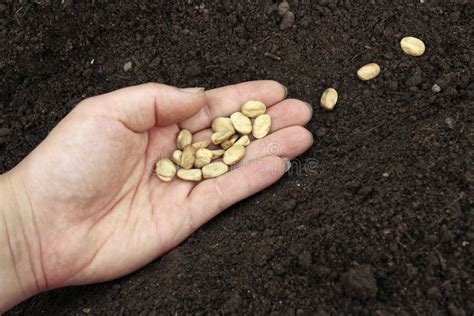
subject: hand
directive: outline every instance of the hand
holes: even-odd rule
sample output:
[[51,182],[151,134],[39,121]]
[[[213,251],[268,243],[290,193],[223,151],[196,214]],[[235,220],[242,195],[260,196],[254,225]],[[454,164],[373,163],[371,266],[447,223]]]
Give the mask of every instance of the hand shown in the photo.
[[[221,88],[205,92],[201,89],[181,89],[159,84],[145,84],[86,99],[64,118],[42,143],[14,169],[0,177],[0,188],[5,195],[0,203],[0,260],[0,311],[25,298],[45,290],[65,286],[105,281],[122,276],[139,268],[176,246],[202,225],[226,208],[276,182],[287,169],[283,157],[292,158],[306,151],[312,144],[312,135],[302,126],[310,120],[312,112],[306,103],[296,100],[286,100],[286,89],[275,81],[255,81]],[[152,173],[158,157],[170,157],[176,146],[176,137],[181,127],[193,131],[195,141],[211,137],[209,127],[214,117],[229,115],[238,110],[244,102],[253,99],[260,100],[269,105],[268,113],[273,119],[271,134],[250,144],[245,159],[238,165],[236,170],[218,178],[206,180],[196,184],[175,179],[170,182],[162,182]]]

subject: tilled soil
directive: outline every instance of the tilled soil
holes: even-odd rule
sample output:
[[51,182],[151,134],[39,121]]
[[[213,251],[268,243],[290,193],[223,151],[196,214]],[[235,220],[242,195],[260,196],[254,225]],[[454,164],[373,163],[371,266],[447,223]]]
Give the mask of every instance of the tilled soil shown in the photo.
[[[273,1],[183,1],[97,1],[1,0],[0,5],[0,173],[11,168],[30,152],[81,99],[125,86],[152,81],[181,86],[203,86],[210,88],[255,79],[276,79],[288,86],[291,96],[313,103],[314,116],[308,127],[315,136],[315,145],[294,163],[292,171],[273,187],[227,210],[177,248],[132,275],[109,283],[56,290],[33,298],[13,309],[9,314],[168,314],[176,312],[189,314],[213,312],[247,314],[334,315],[474,315],[474,210],[473,206],[474,4],[471,0],[444,1],[426,0],[375,1],[289,0],[296,23],[280,31],[281,18],[269,9]],[[425,55],[417,58],[402,54],[398,42],[405,34],[422,38],[428,47]],[[332,114],[319,108],[319,95],[330,85],[340,92],[340,100]],[[382,66],[382,75],[370,82],[361,82],[354,75],[359,66],[374,61]],[[123,65],[131,60],[133,67],[128,73],[123,71]],[[431,91],[435,82],[443,89],[438,94]]]

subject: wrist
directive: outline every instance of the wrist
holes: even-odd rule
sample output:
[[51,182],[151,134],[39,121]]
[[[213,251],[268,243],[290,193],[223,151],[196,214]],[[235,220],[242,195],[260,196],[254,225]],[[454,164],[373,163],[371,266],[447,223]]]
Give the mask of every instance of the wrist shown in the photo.
[[17,183],[15,183],[13,171],[0,176],[0,288],[0,314],[20,302],[42,291],[46,288],[46,281],[42,272],[41,265],[40,244],[34,229],[34,223],[32,210],[28,203],[22,197],[25,193]]

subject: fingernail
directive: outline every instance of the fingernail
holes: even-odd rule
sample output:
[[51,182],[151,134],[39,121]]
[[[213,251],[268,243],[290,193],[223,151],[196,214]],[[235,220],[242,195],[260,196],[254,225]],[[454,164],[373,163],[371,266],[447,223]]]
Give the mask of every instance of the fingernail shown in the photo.
[[307,102],[304,103],[308,106],[310,112],[310,116],[312,119],[313,115],[313,109],[312,105]]
[[196,94],[204,92],[205,88],[201,87],[193,87],[189,88],[180,88],[179,91],[181,92],[188,93],[192,93]]
[[290,160],[287,158],[283,158],[283,162],[285,163],[285,173],[289,171],[292,165]]
[[284,85],[282,83],[282,87],[283,87],[285,92],[284,93],[284,98],[285,100],[288,96],[288,88]]

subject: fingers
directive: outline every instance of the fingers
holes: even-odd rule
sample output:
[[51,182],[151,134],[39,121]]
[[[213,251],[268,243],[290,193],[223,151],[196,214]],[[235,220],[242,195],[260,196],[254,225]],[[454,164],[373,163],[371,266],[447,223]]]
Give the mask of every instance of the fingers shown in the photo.
[[269,156],[252,162],[228,173],[220,177],[206,180],[197,185],[191,192],[189,198],[189,219],[191,230],[194,231],[223,210],[236,203],[260,191],[276,182],[288,170],[288,164],[281,158],[274,156]]
[[258,100],[264,102],[267,106],[271,106],[286,98],[287,92],[286,87],[275,81],[252,81],[206,91],[206,99],[207,105],[200,110],[196,115],[180,124],[181,128],[189,129],[193,133],[209,127],[215,117],[224,116],[228,116],[234,112],[240,111],[242,104],[250,100]]
[[180,122],[190,117],[198,112],[205,105],[205,95],[202,88],[179,89],[175,87],[154,83],[150,83],[117,90],[113,92],[93,97],[83,101],[76,109],[77,111],[89,114],[108,116],[120,121],[128,128],[136,132],[142,132],[148,130],[154,126],[167,126],[171,124]]

